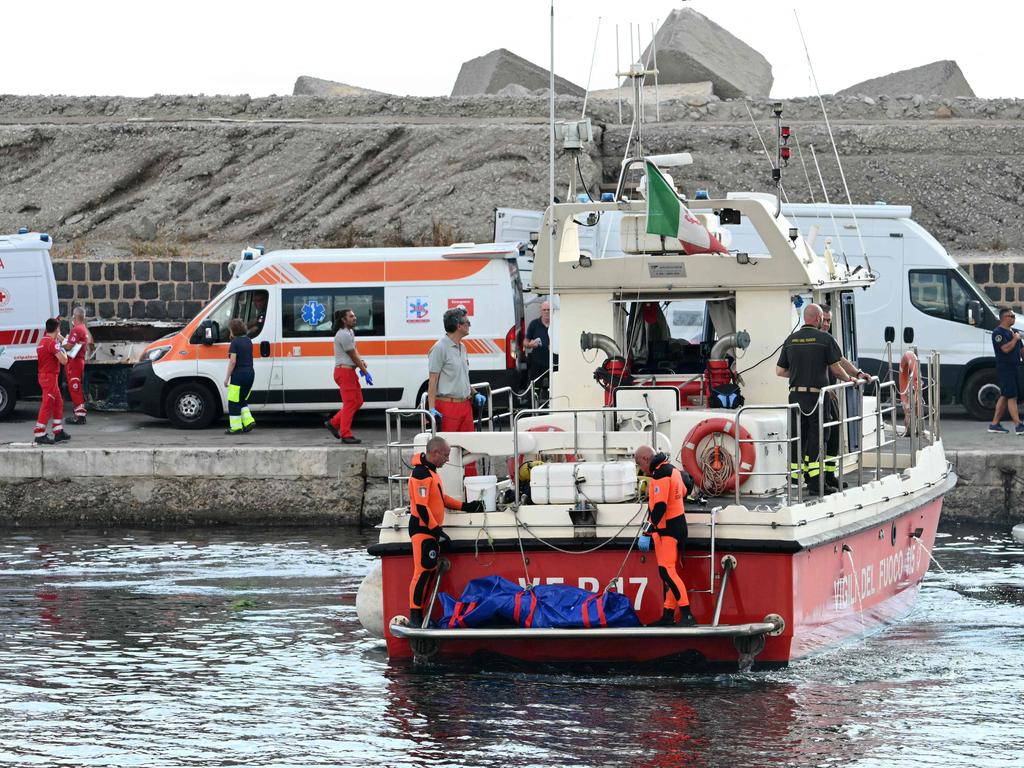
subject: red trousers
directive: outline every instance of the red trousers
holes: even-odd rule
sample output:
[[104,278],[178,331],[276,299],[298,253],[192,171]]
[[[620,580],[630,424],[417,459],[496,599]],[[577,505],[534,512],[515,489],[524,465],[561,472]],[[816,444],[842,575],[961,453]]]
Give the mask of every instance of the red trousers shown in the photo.
[[67,378],[68,388],[72,402],[74,406],[74,415],[77,417],[83,417],[87,415],[84,396],[83,385],[85,361],[72,359],[65,366],[65,373]]
[[334,379],[339,387],[342,404],[342,408],[331,418],[331,424],[338,430],[342,437],[353,437],[351,426],[355,415],[364,401],[356,369],[343,366],[336,366],[334,372]]
[[42,401],[34,431],[34,436],[41,436],[46,433],[47,423],[52,419],[54,433],[61,432],[63,428],[63,414],[64,404],[59,385],[59,374],[45,377],[40,376],[38,380],[42,394]]
[[[435,401],[437,410],[443,415],[438,429],[443,432],[474,432],[475,428],[472,406],[470,400],[458,402],[446,402],[439,399]],[[464,476],[477,476],[478,472],[475,463],[464,465]]]

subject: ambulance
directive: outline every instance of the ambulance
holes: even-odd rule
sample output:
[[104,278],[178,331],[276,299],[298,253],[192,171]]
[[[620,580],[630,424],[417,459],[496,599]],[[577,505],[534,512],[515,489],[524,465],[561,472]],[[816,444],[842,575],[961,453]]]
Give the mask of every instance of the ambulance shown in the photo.
[[338,310],[351,309],[357,314],[356,344],[372,375],[373,386],[363,384],[364,408],[416,407],[427,387],[427,353],[444,332],[442,318],[447,309],[464,306],[471,322],[471,333],[463,342],[468,350],[471,382],[488,382],[493,388],[520,384],[526,361],[520,350],[524,331],[523,294],[517,265],[524,249],[518,242],[418,248],[326,249],[284,250],[264,253],[261,247],[244,249],[224,290],[180,331],[148,346],[128,377],[128,409],[167,419],[178,428],[203,428],[226,412],[226,376],[229,320],[240,317],[246,324],[254,347],[255,384],[248,404],[254,412],[332,412],[341,406],[334,378],[334,315]]
[[45,320],[59,315],[56,284],[50,259],[51,239],[48,234],[29,231],[23,227],[16,235],[0,236],[0,418],[9,417],[18,399],[40,395],[37,373],[36,346],[43,335]]

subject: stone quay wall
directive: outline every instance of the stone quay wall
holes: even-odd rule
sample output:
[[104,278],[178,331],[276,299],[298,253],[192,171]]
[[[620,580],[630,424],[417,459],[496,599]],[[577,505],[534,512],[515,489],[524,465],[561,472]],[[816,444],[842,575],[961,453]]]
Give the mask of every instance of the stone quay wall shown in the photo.
[[55,259],[53,265],[62,317],[69,317],[71,308],[79,305],[84,307],[89,317],[102,319],[186,321],[195,316],[206,303],[220,292],[229,278],[227,262],[194,260],[154,259]]
[[[224,525],[306,525],[365,526],[378,524],[388,504],[385,448],[241,448],[229,450],[179,447],[146,449],[40,448],[0,448],[0,528],[37,527],[178,527]],[[946,497],[943,520],[1009,526],[1024,521],[1024,453],[1008,454],[956,450],[946,452],[959,477],[957,487]]]

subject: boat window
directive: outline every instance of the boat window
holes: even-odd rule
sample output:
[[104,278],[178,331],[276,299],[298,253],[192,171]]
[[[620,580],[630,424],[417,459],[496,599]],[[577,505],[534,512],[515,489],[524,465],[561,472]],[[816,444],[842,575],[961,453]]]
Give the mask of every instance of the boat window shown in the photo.
[[316,338],[331,337],[336,333],[335,313],[344,309],[351,309],[357,315],[356,336],[381,336],[385,335],[384,310],[384,289],[380,287],[356,287],[346,286],[341,288],[307,288],[282,290],[282,334],[284,338]]
[[685,300],[636,302],[630,305],[630,318],[627,334],[634,372],[654,374],[661,373],[695,373],[703,370],[701,346],[705,332],[705,299],[686,299]]

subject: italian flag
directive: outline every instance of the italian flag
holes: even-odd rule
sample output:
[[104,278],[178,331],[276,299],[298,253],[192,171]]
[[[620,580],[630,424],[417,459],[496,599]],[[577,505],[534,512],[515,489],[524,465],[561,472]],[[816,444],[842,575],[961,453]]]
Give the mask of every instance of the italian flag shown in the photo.
[[660,235],[679,239],[686,255],[713,253],[728,254],[727,250],[687,208],[657,167],[648,160],[646,166],[647,192],[647,233]]

